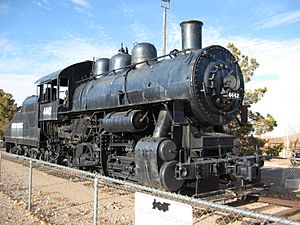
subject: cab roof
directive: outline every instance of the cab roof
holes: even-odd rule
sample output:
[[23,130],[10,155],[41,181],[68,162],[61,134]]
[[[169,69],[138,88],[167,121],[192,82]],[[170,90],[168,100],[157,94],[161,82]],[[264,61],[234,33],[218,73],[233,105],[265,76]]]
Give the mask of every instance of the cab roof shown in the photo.
[[[92,65],[93,61],[88,60],[86,61],[77,63],[69,66],[65,68],[52,73],[48,75],[42,77],[35,82],[35,84],[39,85],[45,83],[50,82],[48,81],[54,80],[60,77],[68,77],[75,74],[77,76],[79,76],[78,79],[83,79],[84,77],[82,76],[90,76],[91,71],[92,69]],[[84,72],[85,70],[86,74]]]

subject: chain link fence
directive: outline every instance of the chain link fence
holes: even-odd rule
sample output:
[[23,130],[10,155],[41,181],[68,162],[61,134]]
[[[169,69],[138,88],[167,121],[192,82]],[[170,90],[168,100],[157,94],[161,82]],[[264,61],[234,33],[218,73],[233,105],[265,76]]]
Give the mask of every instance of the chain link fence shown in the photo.
[[[264,183],[271,189],[270,193],[277,193],[277,194],[287,198],[292,198],[294,197],[300,199],[300,164],[296,165],[291,162],[295,158],[273,158],[272,160],[266,161],[262,171],[262,178]],[[299,161],[300,163],[300,158]]]
[[[162,191],[123,181],[105,177],[96,174],[65,167],[2,152],[0,158],[0,191],[14,201],[20,210],[26,212],[24,216],[31,216],[37,218],[45,224],[116,224],[124,225],[135,224],[135,192],[140,192],[145,193],[165,199],[192,205],[193,213],[193,224],[197,225],[204,224],[290,224],[299,224],[300,217],[287,219],[279,216],[281,212],[288,209],[283,207],[269,208],[267,204],[258,202],[252,204],[250,208],[246,205],[235,207],[218,203]],[[281,178],[276,180],[286,179],[293,177],[300,177],[299,168],[287,166],[287,171],[283,170]],[[268,175],[270,179],[274,172],[270,163],[266,163],[266,170],[262,172]],[[279,184],[284,187],[284,182],[280,181]],[[264,209],[263,213],[258,212]],[[275,182],[275,179],[269,183]]]

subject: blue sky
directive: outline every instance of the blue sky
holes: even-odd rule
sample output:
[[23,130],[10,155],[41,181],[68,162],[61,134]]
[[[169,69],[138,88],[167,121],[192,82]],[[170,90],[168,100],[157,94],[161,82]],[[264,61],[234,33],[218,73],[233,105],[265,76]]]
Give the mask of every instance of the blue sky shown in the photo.
[[[159,0],[138,1],[130,0],[62,0],[58,1],[50,0],[0,0],[0,87],[6,91],[12,93],[19,105],[26,96],[36,93],[34,83],[39,77],[50,73],[73,63],[97,57],[111,57],[118,49],[122,41],[131,51],[133,43],[147,41],[153,43],[161,53],[162,11]],[[267,86],[268,92],[262,101],[252,108],[265,114],[270,112],[278,121],[279,126],[270,134],[274,136],[300,131],[300,119],[298,111],[300,111],[300,76],[298,66],[300,62],[300,0],[252,0],[248,1],[236,0],[212,0],[208,1],[194,0],[171,0],[171,7],[168,12],[167,31],[168,35],[167,42],[168,51],[181,46],[179,22],[189,19],[197,19],[204,22],[203,33],[203,46],[217,44],[225,46],[228,42],[232,42],[246,54],[256,58],[260,62],[260,66],[248,87],[248,89]]]

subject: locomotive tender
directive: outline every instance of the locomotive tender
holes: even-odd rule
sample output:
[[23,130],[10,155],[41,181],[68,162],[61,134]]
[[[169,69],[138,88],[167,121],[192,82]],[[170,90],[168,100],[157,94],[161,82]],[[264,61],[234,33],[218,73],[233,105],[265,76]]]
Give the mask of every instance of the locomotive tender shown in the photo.
[[64,163],[72,167],[94,170],[108,176],[129,180],[152,187],[172,191],[179,191],[185,189],[193,189],[195,193],[219,189],[221,184],[229,185],[238,180],[249,183],[258,182],[260,178],[261,159],[256,156],[241,157],[233,154],[234,137],[224,133],[223,126],[238,117],[242,123],[247,117],[246,108],[243,104],[244,87],[243,76],[235,57],[226,49],[217,45],[202,48],[202,22],[194,20],[181,22],[182,38],[182,51],[175,50],[166,56],[158,57],[154,46],[149,43],[138,43],[134,45],[131,56],[122,47],[119,53],[110,59],[102,58],[95,61],[86,61],[72,65],[64,69],[43,77],[37,81],[38,95],[29,97],[23,103],[22,110],[15,115],[4,135],[7,151],[57,163]]

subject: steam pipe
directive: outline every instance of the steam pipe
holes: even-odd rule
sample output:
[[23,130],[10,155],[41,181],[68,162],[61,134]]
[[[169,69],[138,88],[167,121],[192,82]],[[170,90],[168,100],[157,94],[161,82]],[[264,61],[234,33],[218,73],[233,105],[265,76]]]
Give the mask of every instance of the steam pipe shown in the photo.
[[166,137],[170,131],[171,126],[171,122],[170,117],[168,113],[165,109],[162,109],[159,113],[159,114],[155,128],[153,133],[153,137]]

